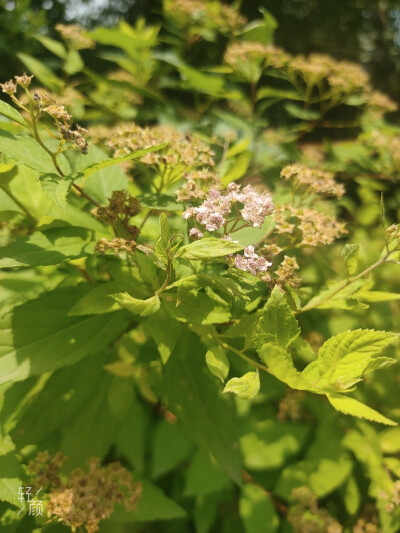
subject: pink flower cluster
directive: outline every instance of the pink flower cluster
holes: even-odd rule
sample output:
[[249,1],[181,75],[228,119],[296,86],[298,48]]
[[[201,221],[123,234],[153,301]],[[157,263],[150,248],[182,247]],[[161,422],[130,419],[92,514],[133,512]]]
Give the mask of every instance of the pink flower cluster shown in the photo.
[[251,185],[247,185],[241,192],[239,184],[232,183],[227,186],[227,192],[224,196],[217,189],[210,189],[207,199],[198,207],[190,207],[183,213],[183,218],[187,219],[193,217],[209,231],[214,231],[222,227],[225,223],[231,211],[233,203],[238,202],[242,203],[244,207],[240,211],[243,220],[250,223],[254,227],[262,227],[265,217],[273,211],[273,204],[271,196],[266,193],[258,194]]
[[250,273],[255,276],[260,272],[265,272],[272,263],[268,261],[264,258],[255,253],[254,246],[250,245],[244,249],[244,255],[236,255],[235,260],[235,266],[239,269]]

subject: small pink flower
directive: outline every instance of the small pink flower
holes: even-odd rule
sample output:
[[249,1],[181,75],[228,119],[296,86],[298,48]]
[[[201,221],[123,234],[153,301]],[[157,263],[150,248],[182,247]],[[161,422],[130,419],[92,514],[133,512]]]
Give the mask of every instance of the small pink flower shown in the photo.
[[254,250],[254,246],[250,245],[245,248],[243,257],[242,255],[236,255],[235,260],[235,264],[238,269],[248,272],[255,276],[260,272],[264,272],[273,264],[269,262],[264,258],[257,255]]
[[203,238],[204,235],[203,234],[198,228],[192,228],[189,233],[189,237],[195,239],[199,239]]

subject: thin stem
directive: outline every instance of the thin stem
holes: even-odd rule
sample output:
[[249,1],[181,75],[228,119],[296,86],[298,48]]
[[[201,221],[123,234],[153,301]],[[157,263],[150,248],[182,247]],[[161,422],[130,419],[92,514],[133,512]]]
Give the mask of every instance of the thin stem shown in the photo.
[[[65,176],[58,163],[57,158],[57,154],[53,153],[42,141],[37,127],[36,120],[35,112],[32,101],[28,92],[29,101],[31,122],[33,130],[34,138],[43,149],[48,153],[52,160],[53,164],[60,176],[64,178]],[[85,198],[91,203],[99,207],[101,207],[99,203],[86,193],[85,193],[81,187],[74,183],[72,183],[72,187],[79,192],[81,196]]]
[[145,216],[139,227],[139,233],[142,230],[149,217],[150,217],[153,212],[153,211],[151,208]]
[[311,305],[308,304],[296,312],[305,312],[320,306],[322,304],[329,300],[351,284],[357,280],[362,278],[371,272],[376,268],[385,263],[392,252],[390,252],[360,273],[357,275],[350,278],[345,281],[336,289],[330,293],[327,294],[325,298]]
[[14,195],[11,191],[4,187],[0,187],[14,202],[26,215],[35,225],[37,224],[37,220],[29,211]]
[[234,353],[244,360],[248,363],[265,372],[270,373],[270,370],[266,366],[259,363],[243,353],[243,351],[235,348],[221,340],[221,338],[215,333],[210,332],[213,338],[217,341],[220,346]]

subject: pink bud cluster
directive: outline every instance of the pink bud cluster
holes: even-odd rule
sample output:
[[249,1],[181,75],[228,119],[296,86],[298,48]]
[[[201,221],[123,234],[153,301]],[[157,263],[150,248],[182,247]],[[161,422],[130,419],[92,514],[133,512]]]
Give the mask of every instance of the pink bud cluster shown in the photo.
[[[266,193],[258,194],[251,185],[248,185],[241,190],[241,186],[235,183],[228,184],[226,195],[222,195],[217,189],[210,189],[207,199],[198,207],[190,207],[183,213],[183,218],[188,219],[193,217],[209,231],[214,231],[222,227],[226,222],[234,203],[239,202],[243,204],[243,208],[240,211],[243,221],[250,223],[253,227],[262,227],[265,217],[273,211],[273,204],[271,196]],[[193,233],[193,235],[198,237],[198,233]]]
[[244,250],[243,256],[238,254],[235,258],[235,266],[239,269],[246,272],[250,272],[254,276],[261,272],[265,272],[272,263],[267,261],[266,259],[260,256],[256,253],[253,245],[248,245]]

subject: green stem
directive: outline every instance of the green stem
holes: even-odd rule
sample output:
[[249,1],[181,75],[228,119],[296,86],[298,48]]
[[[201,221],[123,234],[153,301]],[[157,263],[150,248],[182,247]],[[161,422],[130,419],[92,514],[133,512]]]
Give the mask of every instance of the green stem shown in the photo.
[[241,350],[239,350],[235,348],[221,340],[219,336],[217,334],[213,333],[210,332],[212,336],[217,342],[220,346],[234,353],[244,360],[248,363],[263,371],[270,373],[270,370],[266,366],[259,363],[248,356]]
[[[48,153],[52,160],[53,164],[57,171],[60,176],[64,178],[65,176],[58,163],[57,159],[57,155],[50,150],[44,143],[41,139],[37,128],[35,112],[32,101],[28,92],[29,101],[31,122],[33,130],[34,138],[43,149]],[[86,193],[85,193],[81,187],[74,183],[71,185],[79,192],[81,196],[85,198],[91,203],[100,208],[100,204]]]
[[38,221],[37,220],[29,211],[14,195],[11,191],[4,187],[0,186],[1,190],[3,190],[14,202],[26,215],[32,222],[36,225]]
[[350,278],[345,281],[336,289],[332,292],[326,295],[326,297],[312,305],[307,304],[302,308],[297,311],[296,313],[305,312],[318,307],[335,296],[344,289],[357,280],[362,278],[367,275],[375,269],[386,262],[392,251],[390,252],[363,271],[357,275]]

